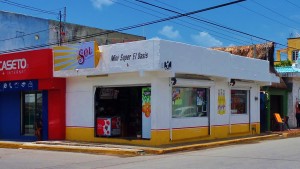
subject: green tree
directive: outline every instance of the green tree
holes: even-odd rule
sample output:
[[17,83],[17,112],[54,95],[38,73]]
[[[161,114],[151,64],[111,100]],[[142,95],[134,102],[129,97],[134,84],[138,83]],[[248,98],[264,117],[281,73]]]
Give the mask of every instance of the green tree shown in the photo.
[[273,66],[278,67],[292,66],[292,64],[291,60],[287,59],[287,60],[280,61],[280,63],[279,63]]

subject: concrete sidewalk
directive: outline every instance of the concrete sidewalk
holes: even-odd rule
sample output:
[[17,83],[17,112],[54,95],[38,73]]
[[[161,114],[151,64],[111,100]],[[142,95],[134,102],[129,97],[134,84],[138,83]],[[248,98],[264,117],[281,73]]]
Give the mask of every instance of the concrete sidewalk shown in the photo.
[[128,156],[133,156],[149,154],[163,154],[175,152],[191,150],[195,150],[214,147],[225,145],[235,144],[242,143],[246,143],[263,140],[272,139],[286,138],[291,137],[300,136],[300,129],[292,129],[292,130],[280,132],[264,133],[260,135],[254,136],[249,136],[237,138],[230,138],[222,140],[217,140],[197,142],[181,144],[177,144],[167,145],[159,147],[147,147],[143,146],[121,145],[112,144],[92,143],[72,142],[68,141],[48,141],[26,142],[0,141],[0,148],[30,149],[43,150],[57,151],[74,152],[88,153],[99,154],[106,154]]

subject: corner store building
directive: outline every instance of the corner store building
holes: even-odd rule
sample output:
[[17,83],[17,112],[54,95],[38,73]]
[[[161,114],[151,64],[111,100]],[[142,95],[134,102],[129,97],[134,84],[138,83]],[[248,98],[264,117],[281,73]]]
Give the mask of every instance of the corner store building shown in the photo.
[[[158,145],[189,141],[214,139],[253,134],[258,134],[260,130],[259,97],[260,86],[280,81],[274,74],[269,73],[269,63],[266,61],[236,56],[227,53],[190,45],[174,42],[159,40],[148,40],[128,43],[100,46],[101,56],[98,65],[94,68],[60,70],[54,71],[54,77],[65,77],[67,82],[66,87],[66,140],[136,144],[145,145]],[[150,100],[151,108],[150,116],[143,112],[144,100],[140,102],[135,108],[141,116],[141,126],[135,126],[141,128],[142,139],[137,139],[127,131],[117,137],[97,137],[95,118],[97,93],[98,89],[107,91],[107,89],[121,93],[125,89],[130,92],[136,91],[137,94],[143,95],[143,88],[151,88]],[[122,111],[122,106],[115,104],[117,111]],[[129,123],[124,128],[129,129]],[[106,101],[100,99],[99,103]]]

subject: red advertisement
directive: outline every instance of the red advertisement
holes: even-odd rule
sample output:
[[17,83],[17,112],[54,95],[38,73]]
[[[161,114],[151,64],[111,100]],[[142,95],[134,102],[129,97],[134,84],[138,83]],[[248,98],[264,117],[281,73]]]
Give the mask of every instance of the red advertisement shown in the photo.
[[7,54],[0,55],[0,77],[1,81],[25,80],[36,79],[46,79],[51,78],[53,77],[52,58],[52,49],[40,49],[42,50],[38,50],[22,52]]
[[107,118],[97,118],[97,127],[96,132],[97,136],[113,136],[120,135],[121,127],[121,118],[116,116],[115,117]]
[[114,129],[120,129],[121,121],[120,117],[112,117],[111,122],[112,123],[111,126],[112,124],[111,128]]
[[110,136],[111,134],[111,119],[109,118],[97,118],[97,135],[100,136]]

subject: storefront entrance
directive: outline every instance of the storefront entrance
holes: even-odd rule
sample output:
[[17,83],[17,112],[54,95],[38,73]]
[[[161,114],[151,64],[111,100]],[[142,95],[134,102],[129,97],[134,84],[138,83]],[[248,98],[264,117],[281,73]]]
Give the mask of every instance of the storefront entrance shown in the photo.
[[282,103],[283,96],[279,95],[271,95],[270,98],[270,115],[271,127],[271,131],[275,131],[280,130],[278,125],[275,121],[274,113],[279,113],[281,117],[284,117]]
[[95,111],[95,137],[110,137],[135,138],[142,138],[142,121],[143,97],[143,93],[144,89],[148,87],[137,86],[139,87],[97,87],[95,91],[95,97],[94,95],[95,105],[94,109]]
[[22,124],[21,123],[22,129],[22,133],[23,135],[32,136],[36,136],[38,140],[42,140],[42,129],[43,121],[42,123],[43,99],[42,92],[38,92],[32,91],[34,92],[23,92],[22,95],[22,110],[21,114]]

